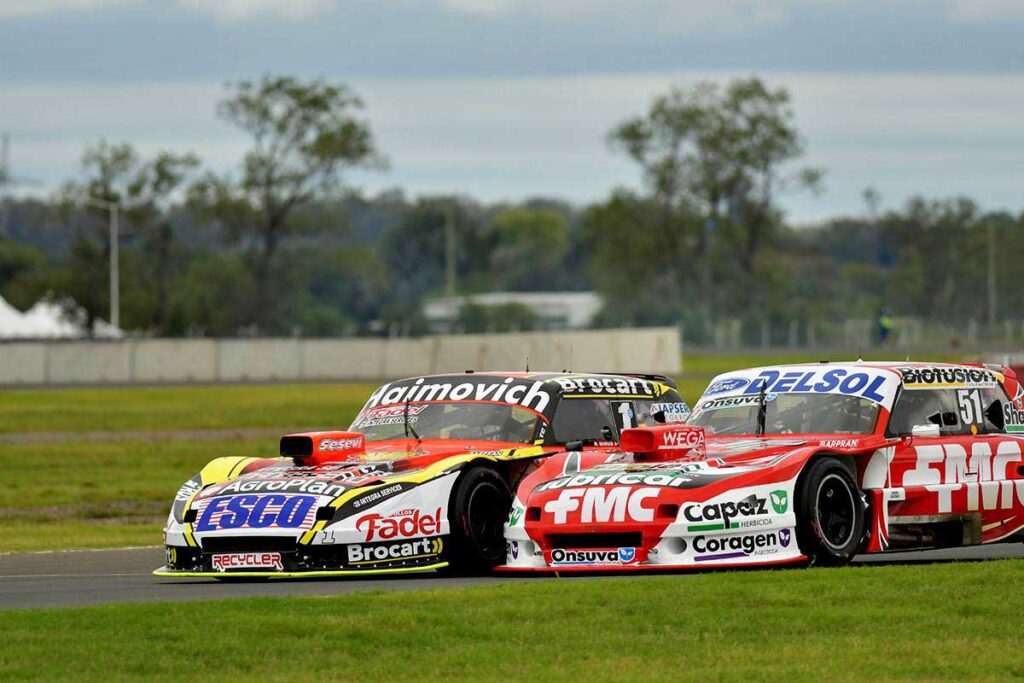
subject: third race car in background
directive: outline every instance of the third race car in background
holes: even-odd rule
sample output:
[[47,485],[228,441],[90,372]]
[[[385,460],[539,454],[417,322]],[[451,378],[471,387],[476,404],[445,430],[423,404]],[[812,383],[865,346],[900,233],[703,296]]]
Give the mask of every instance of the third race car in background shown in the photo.
[[1023,393],[1014,372],[1001,366],[855,362],[766,367],[725,373],[711,382],[686,422],[625,430],[620,459],[589,466],[568,460],[559,472],[545,464],[520,485],[506,529],[508,571],[571,571],[704,568],[794,563],[845,564],[856,554],[900,549],[939,548],[1019,540],[1024,529]]

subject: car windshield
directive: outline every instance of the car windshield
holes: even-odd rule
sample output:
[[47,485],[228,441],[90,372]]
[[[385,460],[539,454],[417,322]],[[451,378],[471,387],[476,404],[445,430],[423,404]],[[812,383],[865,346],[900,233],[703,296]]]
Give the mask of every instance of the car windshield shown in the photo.
[[408,414],[409,435],[421,438],[482,440],[521,443],[531,443],[540,415],[523,407],[500,403],[472,402],[415,402],[407,404],[397,404],[374,408],[358,416],[349,430],[364,433],[368,442],[406,437],[406,410]]
[[[820,434],[868,434],[873,432],[879,409],[877,404],[869,400],[854,396],[813,393],[768,393],[766,398],[765,434],[815,433]],[[747,435],[756,433],[759,396],[755,395],[743,395],[733,397],[704,399],[699,402],[687,422],[693,425],[703,426],[708,433],[723,435],[735,434]]]

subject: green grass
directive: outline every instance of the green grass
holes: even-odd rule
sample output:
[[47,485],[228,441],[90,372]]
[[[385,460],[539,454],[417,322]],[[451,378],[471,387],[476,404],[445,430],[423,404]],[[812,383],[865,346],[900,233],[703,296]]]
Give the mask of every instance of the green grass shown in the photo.
[[692,407],[708,384],[708,378],[693,378],[689,377],[677,380],[677,384],[679,392],[682,398]]
[[115,547],[129,545],[152,545],[161,543],[160,531],[174,494],[180,485],[210,460],[221,455],[272,456],[277,454],[277,439],[266,438],[231,441],[139,441],[0,444],[0,537],[0,552],[11,552],[68,548]]
[[[311,384],[307,385],[272,385],[226,386],[12,390],[0,392],[0,434],[13,433],[209,429],[220,428],[280,428],[284,430],[303,427],[346,428],[376,385],[365,384]],[[680,382],[681,393],[691,402],[697,399],[707,382],[702,378],[687,378]]]
[[1024,562],[1000,561],[985,563],[726,573],[681,576],[515,582],[465,589],[360,593],[326,598],[259,598],[243,600],[9,612],[1,614],[0,679],[15,680],[345,680],[566,680],[730,680],[743,681],[928,679],[933,680],[1024,678],[1020,639]]
[[345,428],[366,400],[375,385],[363,384],[309,384],[305,385],[268,385],[18,390],[0,391],[0,433],[199,429],[249,427],[279,427],[283,429],[307,426]]
[[70,507],[82,508],[81,515],[100,518],[132,513],[132,506],[141,507],[153,503],[167,506],[180,485],[211,459],[222,455],[277,456],[277,439],[226,441],[136,441],[108,442],[0,444],[0,480],[5,483],[0,489],[0,510],[22,513],[38,509],[44,516],[47,508],[63,509]]
[[[9,553],[51,550],[111,548],[162,545],[162,529],[167,510],[163,510],[159,521],[145,521],[141,519],[119,519],[106,522],[98,520],[84,521],[77,519],[67,520],[47,517],[24,519],[0,519],[0,553]],[[164,506],[169,509],[169,494]]]

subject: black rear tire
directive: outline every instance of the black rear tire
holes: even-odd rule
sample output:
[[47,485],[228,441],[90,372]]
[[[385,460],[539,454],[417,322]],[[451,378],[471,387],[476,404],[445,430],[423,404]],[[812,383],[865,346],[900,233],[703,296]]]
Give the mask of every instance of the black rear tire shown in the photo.
[[797,487],[797,536],[801,550],[808,558],[811,565],[840,566],[848,563],[861,547],[865,533],[866,517],[864,500],[848,470],[840,461],[830,456],[813,460],[803,473]]
[[485,467],[476,467],[465,472],[456,483],[449,507],[449,516],[452,547],[448,548],[449,573],[462,575],[488,573],[495,566],[503,562],[506,556],[504,536],[504,526],[511,508],[512,500],[508,485],[499,474]]

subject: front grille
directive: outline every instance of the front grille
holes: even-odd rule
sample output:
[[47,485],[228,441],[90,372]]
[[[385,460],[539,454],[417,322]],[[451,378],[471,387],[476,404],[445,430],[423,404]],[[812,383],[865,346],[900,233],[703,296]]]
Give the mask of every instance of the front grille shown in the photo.
[[638,532],[630,532],[626,533],[591,533],[569,534],[551,534],[546,536],[551,548],[573,549],[590,548],[640,547],[642,543],[642,534]]
[[233,537],[209,537],[201,540],[201,545],[204,552],[294,552],[297,544],[295,537],[273,536],[235,536]]

